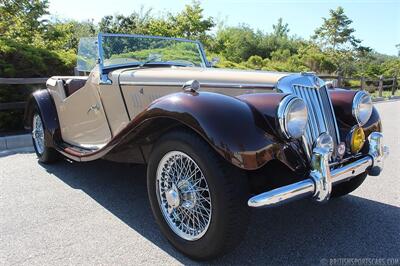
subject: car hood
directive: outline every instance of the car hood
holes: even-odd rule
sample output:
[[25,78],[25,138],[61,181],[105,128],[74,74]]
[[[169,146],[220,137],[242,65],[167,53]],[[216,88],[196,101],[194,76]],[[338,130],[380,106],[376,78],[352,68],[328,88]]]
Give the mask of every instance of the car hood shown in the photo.
[[206,68],[178,67],[169,67],[171,68],[160,67],[154,68],[128,69],[118,71],[120,75],[118,80],[122,83],[129,82],[137,82],[156,83],[160,85],[164,84],[182,84],[187,81],[192,80],[198,80],[202,84],[222,84],[225,86],[233,85],[269,86],[274,87],[280,78],[290,75],[289,73],[261,71],[239,70],[228,69]]

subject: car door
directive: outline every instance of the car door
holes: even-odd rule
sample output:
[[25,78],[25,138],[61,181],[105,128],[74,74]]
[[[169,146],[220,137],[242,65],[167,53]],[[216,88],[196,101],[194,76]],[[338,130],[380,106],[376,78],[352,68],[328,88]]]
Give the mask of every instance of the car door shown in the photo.
[[112,137],[104,109],[97,89],[98,83],[93,81],[90,77],[83,87],[74,92],[59,103],[58,111],[62,137],[65,142],[81,147],[88,148],[100,148],[106,144]]

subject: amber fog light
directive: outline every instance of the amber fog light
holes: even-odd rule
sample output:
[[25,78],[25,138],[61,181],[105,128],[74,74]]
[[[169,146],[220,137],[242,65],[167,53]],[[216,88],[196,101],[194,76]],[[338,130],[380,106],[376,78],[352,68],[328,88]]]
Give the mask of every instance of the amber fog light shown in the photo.
[[363,129],[360,127],[356,126],[350,131],[349,136],[348,138],[350,143],[349,142],[350,149],[352,153],[357,153],[362,149],[365,142],[365,135]]

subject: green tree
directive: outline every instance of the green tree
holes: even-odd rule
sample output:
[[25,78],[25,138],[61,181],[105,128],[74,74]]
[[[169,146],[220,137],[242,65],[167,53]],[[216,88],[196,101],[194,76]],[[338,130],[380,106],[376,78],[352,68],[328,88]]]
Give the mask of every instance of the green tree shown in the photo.
[[394,58],[392,59],[386,60],[381,66],[381,70],[383,75],[391,77],[400,75],[400,59],[398,58]]
[[279,18],[277,24],[275,24],[271,27],[273,27],[273,34],[274,36],[283,38],[283,37],[287,38],[288,36],[289,30],[288,25],[286,22],[284,25],[282,18]]
[[186,5],[183,11],[175,15],[169,15],[169,19],[174,26],[177,35],[187,38],[194,39],[199,39],[201,40],[206,39],[206,35],[208,31],[215,26],[214,18],[210,17],[205,18],[203,14],[203,9],[198,1],[193,1],[191,5]]
[[231,61],[238,63],[242,61],[247,61],[252,55],[256,55],[263,56],[263,55],[259,49],[260,35],[256,33],[249,27],[245,25],[240,25],[237,27],[228,27],[220,29],[217,33],[215,43],[216,41],[215,52],[220,53],[226,58]]
[[2,0],[0,3],[0,36],[20,42],[31,44],[40,41],[42,35],[46,30],[46,21],[42,17],[48,14],[48,0]]
[[51,50],[55,50],[72,51],[76,54],[80,38],[85,37],[89,37],[94,36],[97,32],[97,28],[93,21],[86,21],[80,22],[72,20],[67,20],[63,21],[59,20],[56,20],[49,23],[48,28],[44,35],[46,42],[45,47]]
[[121,15],[116,15],[114,16],[110,15],[103,17],[99,23],[99,32],[110,33],[136,34],[148,34],[149,24],[152,18],[151,14],[152,10],[150,9],[145,10],[143,7],[139,12],[134,12],[127,16]]
[[110,16],[106,16],[102,18],[99,24],[99,32],[117,33],[146,34],[173,37],[178,37],[201,40],[203,43],[208,44],[209,39],[207,32],[211,30],[215,25],[213,18],[209,17],[205,18],[199,2],[195,1],[190,5],[186,5],[185,7],[180,13],[176,14],[169,13],[163,17],[154,17],[151,13],[151,9],[147,10],[141,9],[141,12],[134,12],[127,16],[122,15]]
[[362,42],[354,36],[355,29],[350,27],[352,20],[345,15],[343,7],[339,7],[335,10],[330,10],[330,18],[323,18],[324,22],[322,26],[316,29],[313,38],[318,41],[324,46],[329,48],[338,49],[343,49],[347,50],[350,45],[350,48],[356,48]]

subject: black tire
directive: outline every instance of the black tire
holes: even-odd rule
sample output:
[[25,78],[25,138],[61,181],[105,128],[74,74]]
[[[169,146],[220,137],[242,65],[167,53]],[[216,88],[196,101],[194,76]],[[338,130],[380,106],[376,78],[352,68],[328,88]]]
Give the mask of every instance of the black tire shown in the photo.
[[[248,186],[247,177],[243,171],[229,164],[220,156],[204,141],[191,132],[183,131],[174,131],[162,137],[155,145],[150,155],[147,172],[147,185],[149,198],[152,210],[156,220],[162,232],[174,247],[189,257],[196,260],[203,260],[210,259],[227,252],[235,247],[244,237],[249,221],[249,209],[247,205],[248,191]],[[212,213],[209,227],[203,236],[196,240],[186,240],[174,232],[168,224],[161,211],[156,192],[157,186],[156,179],[158,165],[163,156],[171,151],[179,151],[189,155],[200,168],[207,182],[210,193],[212,205]]]
[[332,190],[331,196],[332,198],[336,198],[347,195],[348,194],[352,192],[356,189],[363,183],[367,176],[367,173],[363,173],[353,178],[348,181],[341,183],[333,187]]
[[[35,152],[38,158],[39,162],[46,164],[56,163],[55,162],[59,160],[59,155],[57,151],[53,148],[48,146],[44,140],[44,145],[43,150],[38,148],[33,135],[33,130],[32,132],[32,141]],[[32,131],[34,128],[34,119],[37,114],[40,118],[42,122],[43,130],[45,133],[46,128],[41,115],[40,111],[36,108],[32,116]]]

